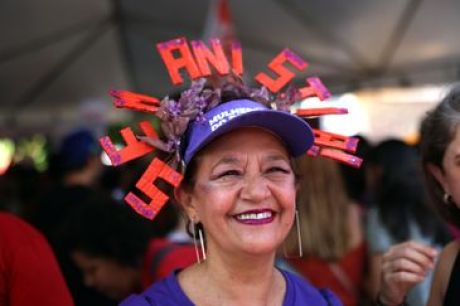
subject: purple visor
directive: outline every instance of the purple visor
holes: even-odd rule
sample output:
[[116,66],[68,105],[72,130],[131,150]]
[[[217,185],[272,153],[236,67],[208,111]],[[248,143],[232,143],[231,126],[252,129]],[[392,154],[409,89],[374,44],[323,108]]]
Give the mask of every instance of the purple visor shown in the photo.
[[282,139],[288,150],[293,157],[297,157],[305,153],[312,146],[314,139],[313,133],[309,125],[302,119],[287,112],[273,110],[257,102],[245,99],[239,99],[221,104],[207,112],[204,116],[206,120],[193,122],[189,129],[187,136],[188,141],[185,145],[184,160],[185,164],[189,163],[196,153],[213,140],[222,135],[229,132],[242,127],[258,127],[266,129],[270,131]]

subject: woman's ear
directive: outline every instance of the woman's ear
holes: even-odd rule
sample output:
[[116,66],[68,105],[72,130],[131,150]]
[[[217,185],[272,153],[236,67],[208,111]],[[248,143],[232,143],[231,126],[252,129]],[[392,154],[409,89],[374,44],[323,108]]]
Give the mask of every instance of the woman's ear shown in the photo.
[[188,217],[193,219],[196,215],[196,207],[195,209],[193,198],[191,193],[180,186],[179,187],[174,189],[174,196],[176,201],[184,210]]
[[441,168],[431,163],[428,163],[427,166],[426,165],[428,171],[436,180],[442,187],[444,191],[445,192],[449,194],[450,194],[450,191],[446,182],[444,174]]

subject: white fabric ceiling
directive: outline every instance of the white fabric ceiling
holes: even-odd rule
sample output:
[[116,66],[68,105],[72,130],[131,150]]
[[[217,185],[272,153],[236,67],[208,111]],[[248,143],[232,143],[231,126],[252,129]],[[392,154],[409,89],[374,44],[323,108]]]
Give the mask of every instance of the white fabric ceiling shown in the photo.
[[[95,98],[110,104],[107,92],[110,88],[123,88],[160,97],[171,92],[172,88],[169,78],[156,50],[155,44],[183,35],[191,39],[201,38],[210,1],[148,0],[40,0],[2,0],[0,4],[0,132],[9,127],[39,124],[44,125],[54,124],[60,118],[71,118],[82,101]],[[230,0],[230,5],[237,35],[243,46],[245,71],[252,75],[265,69],[267,64],[283,47],[288,47],[310,62],[310,67],[303,73],[298,75],[298,81],[310,75],[319,75],[327,86],[335,93],[361,88],[448,82],[457,80],[460,76],[460,40],[457,35],[460,28],[460,0],[400,0],[396,1],[362,0],[338,0],[316,1],[288,0]]]

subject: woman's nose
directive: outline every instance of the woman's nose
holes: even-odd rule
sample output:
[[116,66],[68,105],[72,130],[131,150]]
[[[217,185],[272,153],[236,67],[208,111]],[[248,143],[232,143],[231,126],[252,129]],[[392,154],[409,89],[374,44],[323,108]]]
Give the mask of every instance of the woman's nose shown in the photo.
[[270,191],[267,182],[262,176],[258,175],[256,176],[252,176],[245,179],[241,192],[241,198],[248,201],[255,202],[259,202],[266,199],[270,195]]

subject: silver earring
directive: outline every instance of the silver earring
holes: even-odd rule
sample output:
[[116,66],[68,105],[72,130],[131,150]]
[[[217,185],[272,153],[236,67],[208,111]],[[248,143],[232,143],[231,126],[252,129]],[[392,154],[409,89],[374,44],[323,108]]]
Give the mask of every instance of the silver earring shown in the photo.
[[[205,249],[203,233],[201,228],[197,226],[197,222],[196,224],[193,220],[191,221],[192,225],[192,232],[194,245],[197,261],[198,263],[202,263],[202,261],[206,260],[206,253]],[[198,239],[200,243],[201,255],[202,256],[200,256],[197,244],[197,241],[196,228],[198,228]]]
[[191,221],[192,233],[194,246],[196,257],[198,263],[201,263],[200,255],[199,254],[196,239],[196,228],[195,230],[196,225],[193,221],[192,219]]
[[445,192],[443,196],[443,201],[446,205],[450,205],[452,203],[452,199],[451,195],[446,192]]
[[299,257],[302,258],[303,256],[303,249],[301,235],[301,231],[300,216],[298,210],[296,209],[295,215],[296,223],[297,237],[299,252]]
[[203,261],[206,260],[206,254],[205,247],[204,243],[203,232],[200,226],[198,229],[198,231],[199,237],[201,249]]
[[180,166],[181,172],[184,176],[186,169],[186,165],[184,160],[182,159],[180,159]]
[[[302,242],[301,233],[300,216],[298,211],[296,208],[295,215],[295,224],[297,237],[298,254],[298,258],[302,258],[303,256],[303,249]],[[286,258],[296,258],[296,255],[292,256],[287,253],[286,248],[287,247],[283,246],[283,251],[285,259]]]

